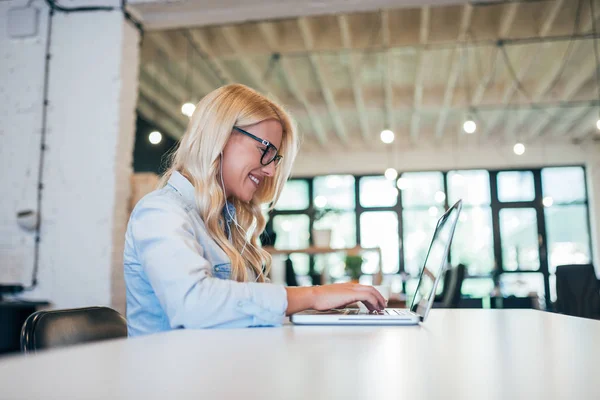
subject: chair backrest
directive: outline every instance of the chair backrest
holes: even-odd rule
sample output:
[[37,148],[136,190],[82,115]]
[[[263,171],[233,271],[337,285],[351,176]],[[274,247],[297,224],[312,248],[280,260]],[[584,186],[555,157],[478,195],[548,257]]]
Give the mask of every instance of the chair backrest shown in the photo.
[[444,291],[441,304],[442,308],[457,308],[460,301],[461,295],[462,283],[465,277],[466,267],[464,264],[458,264],[457,266],[448,270],[446,274]]
[[125,318],[115,310],[107,307],[89,307],[85,308],[45,311],[39,311],[30,315],[23,325],[20,339],[21,351],[25,353],[45,349],[123,337],[127,337],[127,324]]
[[580,265],[567,265],[557,266],[556,271],[556,280],[557,300],[555,304],[556,311],[569,315],[590,318],[600,318],[600,284],[595,274],[593,265],[589,264],[582,264]]

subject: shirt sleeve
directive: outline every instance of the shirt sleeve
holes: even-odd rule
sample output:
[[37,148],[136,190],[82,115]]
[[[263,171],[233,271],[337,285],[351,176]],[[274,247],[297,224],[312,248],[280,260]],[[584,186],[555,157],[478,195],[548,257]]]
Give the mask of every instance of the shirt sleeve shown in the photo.
[[175,204],[168,204],[151,199],[136,210],[132,218],[132,236],[138,258],[163,309],[167,315],[172,328],[193,328],[275,326],[282,324],[287,306],[287,295],[284,286],[264,283],[243,283],[231,280],[224,280],[212,277],[211,266],[204,256],[204,250],[195,237],[191,221],[186,211]]

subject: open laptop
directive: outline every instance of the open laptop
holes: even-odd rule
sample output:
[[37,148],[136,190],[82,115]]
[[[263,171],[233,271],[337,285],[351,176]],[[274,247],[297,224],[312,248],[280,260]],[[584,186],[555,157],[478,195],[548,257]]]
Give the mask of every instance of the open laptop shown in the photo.
[[415,325],[425,320],[432,306],[438,284],[447,264],[449,250],[462,206],[463,201],[459,200],[438,220],[420,276],[416,291],[410,309],[396,309],[388,308],[380,312],[369,312],[365,310],[351,308],[322,311],[309,310],[294,314],[290,317],[291,323],[303,325]]

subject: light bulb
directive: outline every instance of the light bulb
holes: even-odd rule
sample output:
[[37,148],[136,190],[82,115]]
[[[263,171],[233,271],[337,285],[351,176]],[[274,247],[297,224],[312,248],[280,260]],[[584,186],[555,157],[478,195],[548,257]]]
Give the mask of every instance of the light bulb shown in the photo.
[[387,168],[384,174],[387,180],[394,180],[397,178],[398,174],[398,172],[393,168]]
[[193,114],[195,110],[195,105],[192,103],[188,102],[184,104],[183,104],[181,108],[181,112],[188,117],[191,117]]
[[434,200],[438,203],[443,203],[446,197],[445,193],[441,191],[437,191],[434,196]]
[[434,217],[438,215],[438,208],[434,206],[431,206],[428,211],[430,216]]
[[514,145],[513,150],[516,155],[520,155],[524,154],[525,150],[525,146],[521,143],[518,143]]
[[553,198],[551,196],[547,196],[543,198],[543,205],[546,207],[551,207],[553,204]]
[[394,133],[390,130],[383,130],[380,135],[381,141],[384,143],[389,144],[393,142],[394,140]]
[[409,186],[409,182],[407,178],[404,178],[402,177],[397,180],[397,188],[400,190],[404,190],[408,188]]
[[316,207],[320,208],[324,208],[327,204],[327,198],[324,196],[318,195],[320,196],[315,197],[315,198],[314,202]]
[[596,125],[597,129],[600,130],[600,119],[598,119]]
[[470,120],[465,121],[463,125],[463,130],[468,134],[473,134],[476,130],[477,127],[475,122],[474,121],[469,119]]
[[154,131],[149,134],[149,137],[148,137],[151,144],[155,145],[160,143],[162,139],[162,135],[161,133],[157,131]]

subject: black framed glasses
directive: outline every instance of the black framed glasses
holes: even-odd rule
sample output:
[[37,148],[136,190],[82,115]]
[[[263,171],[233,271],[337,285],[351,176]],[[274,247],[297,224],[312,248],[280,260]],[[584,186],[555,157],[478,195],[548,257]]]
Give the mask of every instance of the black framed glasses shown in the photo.
[[258,137],[238,127],[234,126],[233,128],[239,132],[261,143],[266,148],[262,149],[261,164],[264,166],[266,166],[273,162],[275,163],[275,166],[278,166],[283,156],[278,154],[278,149],[268,141]]

